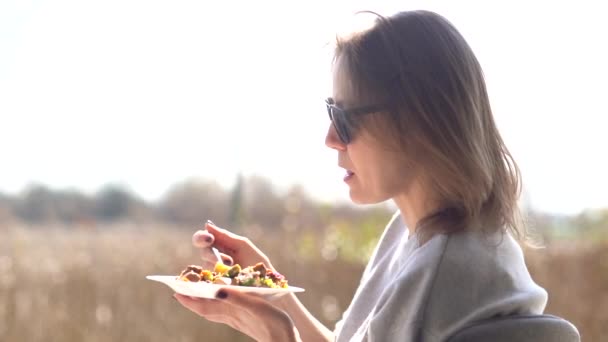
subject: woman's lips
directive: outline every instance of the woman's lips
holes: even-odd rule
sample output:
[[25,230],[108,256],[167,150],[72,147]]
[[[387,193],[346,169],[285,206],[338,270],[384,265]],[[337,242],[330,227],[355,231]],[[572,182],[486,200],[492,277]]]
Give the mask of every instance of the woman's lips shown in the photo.
[[350,171],[351,170],[346,170],[346,173],[343,179],[346,182],[351,179],[354,176],[354,172]]

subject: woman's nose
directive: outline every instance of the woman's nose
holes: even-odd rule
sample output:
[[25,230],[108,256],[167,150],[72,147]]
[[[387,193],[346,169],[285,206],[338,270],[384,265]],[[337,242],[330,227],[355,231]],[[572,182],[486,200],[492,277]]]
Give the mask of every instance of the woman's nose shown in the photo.
[[337,150],[342,151],[346,149],[346,145],[341,141],[333,124],[330,124],[326,137],[325,142],[326,146],[333,149]]

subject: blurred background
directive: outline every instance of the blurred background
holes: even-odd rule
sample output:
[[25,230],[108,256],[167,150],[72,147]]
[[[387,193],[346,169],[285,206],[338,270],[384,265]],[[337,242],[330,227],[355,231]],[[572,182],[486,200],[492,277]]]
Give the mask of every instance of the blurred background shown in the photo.
[[0,159],[0,341],[250,341],[227,327],[206,323],[174,302],[170,288],[144,279],[148,274],[173,274],[199,260],[189,238],[208,219],[254,240],[293,284],[307,289],[299,296],[315,315],[332,328],[349,303],[368,257],[394,209],[390,203],[359,207],[350,204],[336,154],[323,145],[329,123],[322,100],[331,94],[330,45],[336,33],[359,25],[352,15],[356,10],[373,10],[383,14],[412,9],[432,9],[451,20],[470,43],[483,66],[497,122],[523,173],[524,191],[521,201],[529,225],[545,248],[524,250],[533,278],[550,293],[546,313],[562,316],[577,325],[585,341],[599,341],[608,338],[608,192],[605,126],[608,52],[604,43],[608,28],[598,1],[511,1],[492,5],[473,1],[337,1],[313,4],[279,2],[214,4],[200,1],[68,0],[1,0],[0,5]]

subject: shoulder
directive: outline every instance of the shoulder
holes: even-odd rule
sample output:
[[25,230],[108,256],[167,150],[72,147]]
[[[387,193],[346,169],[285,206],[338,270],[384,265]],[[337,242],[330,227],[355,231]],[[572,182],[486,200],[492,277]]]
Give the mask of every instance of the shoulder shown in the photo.
[[444,238],[445,244],[441,259],[437,264],[432,285],[428,295],[424,314],[425,320],[425,328],[432,332],[451,333],[474,321],[500,315],[542,313],[547,302],[547,292],[532,280],[525,263],[522,249],[510,234],[501,231],[491,234],[467,231],[448,235]]
[[541,313],[546,303],[546,292],[532,281],[524,262],[521,248],[510,235],[501,233],[490,235],[474,232],[457,233],[436,235],[414,251],[404,264],[394,282],[389,285],[380,302],[382,310],[376,318],[393,319],[392,329],[402,330],[404,324],[416,329],[421,336],[448,336],[457,330],[474,321],[502,314],[523,313]]
[[526,269],[523,253],[520,247],[510,234],[499,231],[491,234],[474,231],[464,231],[450,234],[438,234],[433,237],[414,252],[410,261],[412,269],[418,269],[431,270],[439,275],[446,274],[459,278],[467,279],[468,283],[478,280],[487,280],[487,273],[508,273]]
[[[464,231],[443,236],[444,242],[442,257],[437,266],[437,280],[436,287],[450,287],[451,291],[460,293],[465,288],[459,288],[460,286],[468,288],[477,287],[481,290],[487,286],[496,286],[504,282],[518,283],[527,282],[530,278],[524,259],[522,249],[510,234],[500,231],[491,234],[477,231]],[[448,285],[441,281],[456,281]]]

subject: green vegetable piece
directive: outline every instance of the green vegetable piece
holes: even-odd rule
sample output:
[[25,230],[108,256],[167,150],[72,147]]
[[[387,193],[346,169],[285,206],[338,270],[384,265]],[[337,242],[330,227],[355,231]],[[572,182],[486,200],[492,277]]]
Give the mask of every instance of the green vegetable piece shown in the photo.
[[228,277],[233,278],[237,276],[241,271],[241,268],[239,264],[236,264],[229,269],[227,273]]
[[249,278],[240,283],[241,286],[253,286],[255,281],[255,279],[253,278]]

